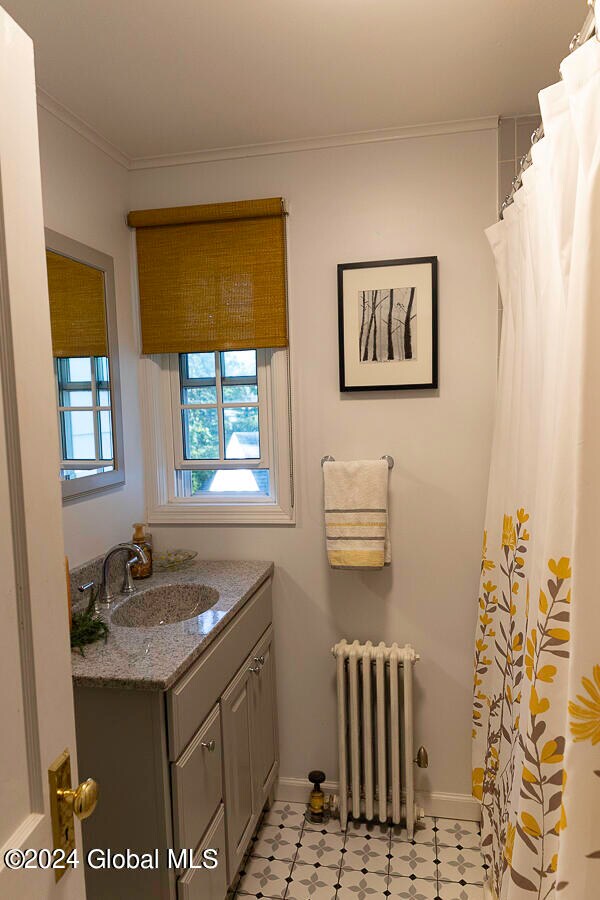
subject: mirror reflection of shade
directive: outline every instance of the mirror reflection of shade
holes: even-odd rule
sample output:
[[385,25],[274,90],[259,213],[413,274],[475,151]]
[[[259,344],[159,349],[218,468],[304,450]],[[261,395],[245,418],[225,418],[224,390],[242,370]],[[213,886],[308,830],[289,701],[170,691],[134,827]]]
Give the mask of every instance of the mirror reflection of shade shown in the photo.
[[103,270],[53,251],[46,252],[52,340],[57,390],[62,463],[61,478],[71,479],[114,469],[114,442],[106,316],[105,278]]

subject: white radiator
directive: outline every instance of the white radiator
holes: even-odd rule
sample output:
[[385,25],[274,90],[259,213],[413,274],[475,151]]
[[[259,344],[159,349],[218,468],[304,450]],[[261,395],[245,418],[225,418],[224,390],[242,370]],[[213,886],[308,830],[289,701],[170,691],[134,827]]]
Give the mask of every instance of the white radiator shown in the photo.
[[[339,808],[341,823],[344,828],[349,815],[398,824],[405,820],[409,841],[413,837],[415,821],[421,814],[415,805],[413,764],[414,760],[413,735],[413,665],[420,657],[409,644],[399,648],[395,642],[391,647],[342,640],[332,648],[337,668],[339,779]],[[404,761],[404,778],[400,769]]]

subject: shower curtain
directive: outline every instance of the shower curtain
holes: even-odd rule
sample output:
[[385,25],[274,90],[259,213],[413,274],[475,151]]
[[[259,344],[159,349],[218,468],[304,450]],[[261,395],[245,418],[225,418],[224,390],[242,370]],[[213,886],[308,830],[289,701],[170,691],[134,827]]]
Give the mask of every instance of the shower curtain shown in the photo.
[[539,94],[545,135],[532,149],[533,162],[503,219],[486,232],[495,258],[504,308],[496,415],[483,546],[475,648],[473,711],[473,792],[482,804],[482,847],[489,878],[488,891],[502,900],[591,900],[600,894],[600,46],[594,37],[562,62],[562,80]]

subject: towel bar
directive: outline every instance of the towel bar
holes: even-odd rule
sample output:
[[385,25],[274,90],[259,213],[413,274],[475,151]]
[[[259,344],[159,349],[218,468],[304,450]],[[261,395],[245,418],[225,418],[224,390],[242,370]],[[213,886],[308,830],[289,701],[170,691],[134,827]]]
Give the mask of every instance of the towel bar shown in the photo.
[[[381,459],[385,459],[387,461],[390,471],[394,466],[394,458],[390,455],[386,454],[381,457]],[[335,457],[328,455],[321,458],[321,466],[323,466],[325,462],[335,462]]]

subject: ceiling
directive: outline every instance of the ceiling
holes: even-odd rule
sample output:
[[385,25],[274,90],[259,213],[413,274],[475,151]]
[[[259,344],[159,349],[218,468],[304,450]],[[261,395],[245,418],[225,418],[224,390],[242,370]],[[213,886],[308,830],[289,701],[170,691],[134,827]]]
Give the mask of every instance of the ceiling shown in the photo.
[[586,0],[333,0],[25,0],[0,0],[3,6],[34,39],[38,86],[130,159],[134,159],[480,117],[535,112],[537,90],[554,81],[572,35],[581,27],[586,14]]

